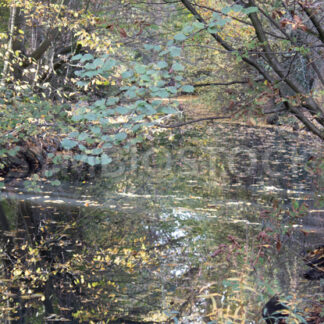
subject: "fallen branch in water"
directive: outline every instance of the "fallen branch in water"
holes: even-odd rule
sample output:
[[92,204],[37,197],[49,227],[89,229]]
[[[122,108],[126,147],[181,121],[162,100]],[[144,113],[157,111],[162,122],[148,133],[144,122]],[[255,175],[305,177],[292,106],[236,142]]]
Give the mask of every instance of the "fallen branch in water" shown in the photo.
[[225,86],[237,84],[243,84],[255,82],[259,82],[264,81],[264,78],[259,78],[261,79],[251,80],[250,79],[238,81],[222,82],[215,82],[203,83],[191,84],[195,87],[216,86]]
[[213,116],[209,117],[201,118],[194,120],[189,121],[175,124],[168,125],[156,124],[155,126],[163,128],[175,128],[191,124],[202,121],[213,120],[223,119],[227,119],[233,117],[233,115],[229,115],[231,116]]

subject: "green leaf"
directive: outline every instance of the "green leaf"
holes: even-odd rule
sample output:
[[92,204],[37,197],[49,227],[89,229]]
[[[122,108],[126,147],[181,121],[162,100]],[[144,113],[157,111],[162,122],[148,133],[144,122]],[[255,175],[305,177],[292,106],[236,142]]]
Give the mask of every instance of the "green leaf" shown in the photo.
[[228,6],[221,9],[221,11],[222,13],[227,14],[232,10],[230,6]]
[[135,132],[141,128],[143,126],[141,124],[137,124],[133,126],[132,126],[131,130],[134,132]]
[[154,106],[158,106],[163,102],[160,100],[153,100],[151,104]]
[[205,26],[204,23],[198,22],[197,21],[193,23],[193,26],[198,29],[202,29],[206,27]]
[[182,32],[188,34],[186,33],[190,33],[194,30],[194,26],[192,25],[189,25],[185,26],[182,30]]
[[112,159],[106,154],[104,154],[106,153],[102,154],[101,159],[101,164],[104,165],[109,165],[107,164],[111,163]]
[[243,6],[235,4],[236,5],[234,5],[230,8],[235,12],[241,12],[243,10]]
[[223,18],[225,19],[222,18],[217,21],[218,26],[222,27],[226,25],[226,24],[230,22],[230,19],[228,18]]
[[97,120],[98,116],[97,114],[93,113],[88,113],[84,115],[84,119],[86,119],[90,121],[94,121]]
[[78,140],[81,141],[83,141],[87,139],[88,138],[88,134],[84,132],[85,133],[81,133],[78,137]]
[[128,70],[128,71],[123,72],[121,75],[123,79],[126,79],[132,77],[134,75],[133,71]]
[[146,106],[139,107],[138,110],[140,112],[142,112],[146,114],[147,115],[153,115],[157,113],[156,109],[155,109],[150,105],[144,105]]
[[98,101],[94,102],[93,106],[96,107],[105,107],[105,101],[107,100],[103,99],[99,99],[101,100],[96,100]]
[[168,67],[168,64],[164,61],[160,61],[157,63],[157,67],[159,67],[161,69]]
[[110,135],[104,135],[100,137],[102,138],[101,139],[104,141],[112,141],[112,136]]
[[134,105],[138,107],[147,105],[146,101],[142,100],[138,100],[134,103],[136,104]]
[[136,92],[133,90],[132,89],[128,90],[125,94],[125,96],[129,98],[130,99],[132,99],[136,97]]
[[97,148],[93,149],[91,153],[94,155],[98,155],[102,153],[103,152],[102,148]]
[[187,37],[187,36],[182,33],[178,33],[180,34],[176,34],[174,37],[174,39],[178,41],[182,41],[188,38]]
[[172,86],[168,87],[167,86],[166,90],[171,93],[174,94],[178,93],[177,92],[177,88]]
[[93,55],[88,53],[88,54],[83,55],[81,59],[80,60],[81,63],[91,60],[94,58]]
[[188,93],[190,93],[194,92],[194,87],[191,85],[185,85],[181,87],[181,91]]
[[15,147],[13,148],[9,150],[8,149],[8,154],[13,157],[19,152],[20,148],[21,147]]
[[94,127],[90,127],[90,129],[93,133],[97,135],[101,133],[101,128],[97,126],[92,126]]
[[253,6],[251,7],[246,8],[243,10],[243,14],[244,13],[248,15],[252,13],[258,12],[258,8]]
[[68,136],[74,138],[78,137],[79,133],[78,131],[75,131],[70,133],[69,132]]
[[157,73],[157,71],[153,69],[148,69],[150,70],[147,70],[146,74],[152,76],[156,75]]
[[91,62],[87,63],[84,67],[84,69],[89,70],[96,70],[96,66],[92,63]]
[[105,61],[101,58],[98,58],[94,60],[92,64],[93,68],[95,69],[102,66],[104,62]]
[[3,189],[5,186],[6,185],[2,182],[0,182],[0,189]]
[[53,171],[51,170],[46,170],[45,173],[45,177],[51,177],[53,175]]
[[154,47],[154,45],[148,44],[144,44],[144,48],[147,50],[152,50]]
[[135,65],[135,71],[139,74],[144,74],[146,71],[146,66],[142,65],[137,65],[139,64]]
[[82,54],[78,54],[74,56],[71,58],[72,61],[81,59],[83,55]]
[[168,98],[169,96],[169,94],[167,90],[163,89],[160,90],[155,92],[154,91],[153,95],[161,98]]
[[91,156],[88,156],[87,159],[87,161],[86,161],[89,165],[94,166],[96,164],[96,160],[95,157]]
[[163,56],[169,53],[169,50],[165,50],[161,52],[160,51],[159,56]]
[[117,61],[113,59],[109,59],[107,60],[106,60],[102,67],[102,69],[108,71],[106,70],[111,70],[113,67],[117,65]]
[[69,150],[75,147],[75,145],[76,147],[78,143],[75,141],[65,138],[65,140],[64,138],[61,142],[61,146],[62,144],[63,148]]
[[162,77],[166,79],[168,79],[172,76],[167,72],[166,71],[162,73]]
[[102,148],[105,149],[107,148],[108,149],[112,147],[112,144],[108,143],[104,143],[106,144],[103,144]]
[[120,106],[116,108],[115,111],[120,114],[123,115],[128,114],[130,110],[126,107],[124,106]]
[[159,110],[162,112],[166,114],[173,114],[179,112],[173,108],[169,106],[164,106],[166,107],[163,107]]
[[169,53],[170,53],[172,57],[177,57],[181,55],[181,49],[178,47],[173,46],[169,48]]
[[147,82],[151,82],[151,78],[147,75],[141,75],[141,81]]
[[52,184],[50,185],[57,186],[58,186],[62,183],[58,180],[55,180],[50,182]]
[[75,156],[75,160],[85,162],[87,161],[87,155],[83,154],[78,154],[76,155]]
[[[218,13],[214,12],[212,15],[212,22],[217,22],[220,18],[221,20],[221,15]],[[212,25],[210,24],[209,24],[210,26]]]
[[144,44],[144,48],[149,51],[153,49],[154,47],[154,45],[148,44]]
[[110,97],[110,99],[109,97],[107,101],[106,99],[106,104],[107,106],[116,105],[114,104],[118,103],[119,99],[118,97]]
[[143,142],[144,138],[141,136],[137,136],[137,137],[130,140],[130,143],[133,144],[139,143]]
[[121,141],[127,138],[127,134],[123,132],[117,134],[116,133],[115,138],[117,141]]
[[93,78],[93,77],[98,75],[98,72],[95,70],[91,70],[93,71],[89,71],[85,72],[83,76],[86,77]]
[[[114,109],[110,109],[112,108],[108,109],[103,112],[103,116],[106,116],[104,117],[109,116],[110,116],[114,115],[116,110]],[[102,123],[104,124],[103,121]]]
[[165,86],[166,82],[161,80],[159,81],[158,81],[156,85],[158,86],[156,87],[161,87]]
[[179,63],[175,62],[177,63],[175,63],[172,65],[172,69],[175,71],[184,71],[184,66]]
[[219,32],[219,28],[216,26],[214,27],[210,27],[206,30],[210,33],[213,34],[215,34]]
[[77,81],[76,84],[77,86],[82,87],[83,87],[89,84],[89,82],[83,81]]

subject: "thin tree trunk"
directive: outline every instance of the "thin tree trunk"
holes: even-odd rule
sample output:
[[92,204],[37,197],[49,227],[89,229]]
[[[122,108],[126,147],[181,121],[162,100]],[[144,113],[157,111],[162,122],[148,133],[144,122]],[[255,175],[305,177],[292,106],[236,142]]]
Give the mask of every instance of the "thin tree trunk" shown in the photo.
[[15,27],[16,16],[17,12],[17,8],[15,4],[13,4],[10,8],[9,29],[9,39],[7,51],[5,57],[4,65],[2,74],[1,85],[2,87],[6,82],[7,77],[9,70],[10,62],[12,58],[13,47],[13,43]]

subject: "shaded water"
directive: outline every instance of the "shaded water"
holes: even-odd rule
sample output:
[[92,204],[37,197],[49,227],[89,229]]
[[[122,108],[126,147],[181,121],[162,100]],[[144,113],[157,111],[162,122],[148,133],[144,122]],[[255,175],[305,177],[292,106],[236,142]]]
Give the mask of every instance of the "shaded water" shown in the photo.
[[3,193],[0,213],[2,233],[2,255],[1,308],[4,319],[10,317],[21,323],[67,322],[82,323],[105,321],[120,323],[168,322],[173,323],[208,323],[243,322],[261,322],[261,307],[275,293],[281,293],[301,306],[310,298],[321,294],[320,284],[306,281],[301,274],[306,270],[301,255],[306,247],[323,244],[323,197],[314,184],[316,177],[309,167],[312,156],[321,155],[321,149],[306,138],[288,133],[235,125],[221,124],[174,134],[158,135],[153,148],[143,145],[117,156],[114,164],[99,172],[89,170],[76,172],[74,168],[57,170],[55,177],[61,178],[62,185],[55,189],[44,181],[31,181],[28,191],[17,182],[9,184]]

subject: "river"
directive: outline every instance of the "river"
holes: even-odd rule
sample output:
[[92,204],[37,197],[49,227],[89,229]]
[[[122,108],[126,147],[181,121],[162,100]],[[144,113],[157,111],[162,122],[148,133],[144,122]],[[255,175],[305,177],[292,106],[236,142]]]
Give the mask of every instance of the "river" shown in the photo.
[[[8,184],[1,194],[0,224],[1,244],[0,315],[5,323],[160,323],[262,323],[261,310],[266,301],[275,294],[280,294],[291,307],[295,319],[300,320],[308,302],[322,295],[324,290],[317,281],[308,281],[302,276],[307,270],[302,257],[308,248],[324,244],[324,209],[319,174],[311,163],[322,155],[323,147],[309,137],[274,129],[221,123],[154,135],[154,143],[144,143],[123,151],[117,152],[113,164],[100,170],[52,166],[50,181],[39,175],[32,177],[25,184],[17,179]],[[53,186],[56,180],[60,180],[60,186]]]

